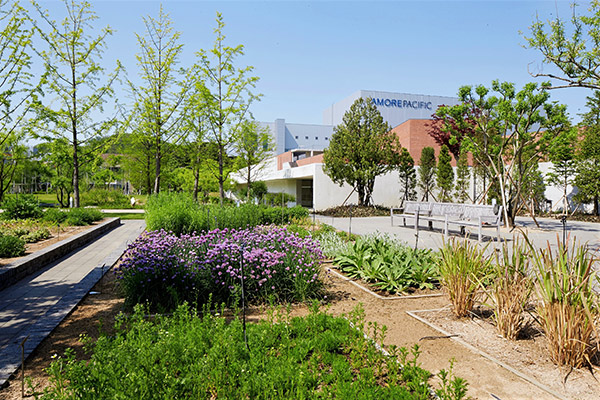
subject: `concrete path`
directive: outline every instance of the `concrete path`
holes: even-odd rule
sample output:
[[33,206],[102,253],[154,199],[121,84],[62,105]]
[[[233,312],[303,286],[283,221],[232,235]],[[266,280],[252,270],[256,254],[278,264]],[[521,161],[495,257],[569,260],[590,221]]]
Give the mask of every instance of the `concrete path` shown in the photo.
[[67,316],[102,276],[118,259],[129,244],[138,237],[145,227],[145,222],[141,220],[124,220],[121,225],[96,240],[0,292],[0,387],[2,387],[8,378],[21,365],[21,342],[27,337],[25,344],[25,358],[29,355],[46,336]]
[[[324,223],[331,225],[340,230],[362,235],[378,232],[393,235],[411,246],[415,245],[415,233],[413,220],[407,220],[407,224],[403,227],[402,218],[394,217],[394,226],[392,226],[390,216],[353,218],[335,218],[326,216],[316,215],[316,219]],[[557,242],[557,237],[562,241],[562,224],[560,220],[545,218],[537,218],[540,227],[538,229],[531,218],[517,217],[517,228],[511,231],[503,226],[500,230],[502,241],[512,241],[514,237],[520,236],[522,231],[527,235],[535,247],[546,247],[548,241],[554,249]],[[567,221],[567,235],[581,243],[587,243],[590,248],[596,251],[600,250],[600,223]],[[434,230],[430,231],[425,223],[420,223],[418,242],[418,248],[427,248],[438,249],[444,245],[443,224],[434,223]],[[496,228],[483,228],[484,244],[495,240]],[[466,231],[470,239],[477,241],[477,228],[467,226]],[[449,237],[462,237],[457,226],[451,226]],[[490,247],[498,246],[497,242],[492,242]]]

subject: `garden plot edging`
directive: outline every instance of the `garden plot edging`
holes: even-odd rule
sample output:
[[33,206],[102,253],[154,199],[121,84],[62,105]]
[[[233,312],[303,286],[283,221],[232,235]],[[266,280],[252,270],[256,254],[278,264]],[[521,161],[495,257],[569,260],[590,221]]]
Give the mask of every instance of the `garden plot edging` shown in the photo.
[[119,226],[120,224],[120,218],[116,217],[95,226],[85,231],[58,242],[45,248],[28,255],[8,265],[0,266],[0,291],[14,284],[25,277],[43,268],[49,264],[92,241],[103,234]]
[[558,399],[565,400],[569,400],[568,398],[536,380],[536,379],[528,375],[501,361],[489,354],[468,343],[457,336],[453,335],[436,325],[417,315],[417,313],[428,312],[438,312],[443,309],[432,309],[430,310],[420,310],[406,311],[407,314],[412,317],[444,335],[465,347],[518,376],[522,379],[528,382]]
[[415,295],[393,296],[382,296],[374,292],[348,277],[340,273],[334,269],[326,266],[328,272],[332,273],[339,278],[347,281],[353,285],[364,291],[372,296],[381,300],[391,300],[408,299],[412,299],[432,297],[439,297],[443,294],[435,294]]

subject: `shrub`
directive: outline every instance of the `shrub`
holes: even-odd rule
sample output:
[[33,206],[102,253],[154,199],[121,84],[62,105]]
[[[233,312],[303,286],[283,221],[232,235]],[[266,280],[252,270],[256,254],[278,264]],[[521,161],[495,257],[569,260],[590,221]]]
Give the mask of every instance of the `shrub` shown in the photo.
[[[291,318],[287,315],[247,325],[247,347],[244,341],[244,325],[238,317],[229,322],[210,313],[207,308],[202,316],[187,307],[179,307],[171,317],[157,317],[154,322],[148,322],[143,307],[137,307],[133,316],[121,318],[117,324],[115,337],[101,336],[95,344],[88,338],[83,338],[87,348],[91,350],[90,360],[76,360],[72,350],[54,360],[48,370],[51,384],[44,392],[41,399],[120,399],[124,398],[147,399],[330,399],[406,399],[423,400],[431,398],[430,373],[419,366],[419,349],[392,348],[389,355],[385,355],[346,319],[325,314],[314,307],[308,316]],[[467,383],[444,372],[442,387],[437,391],[442,399],[461,399],[466,391]],[[354,326],[365,323],[353,320]]]
[[2,205],[4,210],[3,215],[3,219],[15,219],[38,218],[42,215],[42,210],[36,197],[31,194],[18,194],[20,195],[10,196],[5,199]]
[[441,283],[447,291],[453,306],[453,312],[459,318],[466,317],[472,309],[478,293],[478,289],[482,284],[487,287],[487,281],[490,276],[490,272],[491,265],[490,258],[484,255],[485,249],[479,248],[477,244],[452,239],[440,250],[441,256],[439,263],[439,271]]
[[291,208],[269,207],[251,204],[243,204],[238,207],[230,206],[200,205],[194,201],[190,195],[179,193],[161,193],[149,198],[145,216],[148,230],[162,230],[170,231],[178,235],[207,231],[214,229],[239,229],[261,225],[288,223],[295,219],[306,218],[309,211],[299,206]]
[[103,217],[102,213],[98,209],[78,208],[73,208],[68,211],[66,221],[67,225],[80,226],[89,225],[96,221],[100,221]]
[[43,227],[32,231],[19,237],[27,243],[36,243],[36,242],[50,238],[51,234],[48,228]]
[[17,237],[13,236],[5,235],[7,236],[0,236],[0,257],[4,258],[8,258],[22,256],[25,252],[25,241]]
[[67,212],[65,212],[59,209],[55,208],[49,208],[43,213],[42,218],[45,222],[46,221],[57,224],[61,223],[65,221],[67,217]]
[[195,304],[203,304],[211,294],[218,302],[235,303],[240,295],[243,258],[246,299],[263,301],[273,298],[280,301],[293,300],[303,300],[316,296],[323,287],[318,275],[321,253],[316,242],[309,238],[303,239],[283,228],[257,228],[242,230],[214,230],[203,234],[178,236],[162,231],[155,231],[144,234],[129,246],[117,271],[128,305],[148,302],[153,309],[171,309],[185,301]]
[[81,203],[85,206],[94,206],[104,208],[124,208],[128,209],[131,208],[130,198],[122,192],[117,190],[96,189],[92,189],[81,194]]
[[489,289],[489,293],[492,303],[497,329],[504,338],[515,340],[523,327],[524,321],[524,310],[530,296],[532,288],[532,282],[528,274],[530,270],[530,259],[525,247],[515,239],[511,250],[504,244],[502,255],[497,261],[494,267],[494,280]]
[[594,260],[586,246],[573,244],[571,250],[559,242],[556,253],[551,250],[549,242],[547,248],[535,251],[533,258],[538,298],[542,301],[537,308],[543,330],[548,342],[548,347],[552,361],[558,365],[564,365],[577,368],[591,364],[591,359],[599,349],[591,343],[595,329],[594,324],[598,315],[598,299],[593,287],[594,273],[592,267]]

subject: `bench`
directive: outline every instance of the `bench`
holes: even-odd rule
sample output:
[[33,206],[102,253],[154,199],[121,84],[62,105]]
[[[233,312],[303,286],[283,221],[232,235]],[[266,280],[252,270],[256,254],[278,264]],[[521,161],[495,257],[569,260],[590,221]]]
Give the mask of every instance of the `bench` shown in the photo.
[[[411,218],[415,220],[415,232],[418,232],[420,220],[444,223],[444,235],[446,240],[448,236],[448,227],[453,224],[461,227],[472,226],[478,228],[478,239],[481,243],[482,237],[482,226],[496,227],[496,232],[497,240],[500,241],[500,236],[499,229],[502,222],[502,207],[495,205],[485,205],[430,202],[406,201],[403,209],[395,208],[390,208],[391,225],[394,226],[394,217],[402,218],[406,227],[406,220]],[[395,214],[396,210],[401,210],[401,214]]]

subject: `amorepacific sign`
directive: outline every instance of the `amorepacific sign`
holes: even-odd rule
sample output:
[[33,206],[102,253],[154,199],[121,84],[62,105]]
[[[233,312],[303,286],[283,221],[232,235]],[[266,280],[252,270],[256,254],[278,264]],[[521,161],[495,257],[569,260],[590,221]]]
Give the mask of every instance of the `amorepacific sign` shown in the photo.
[[379,98],[372,98],[372,102],[377,106],[394,107],[401,108],[424,109],[432,110],[432,102],[403,100],[399,99]]

